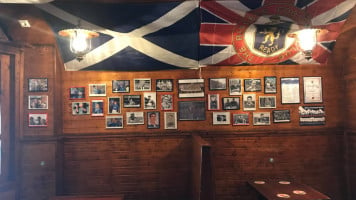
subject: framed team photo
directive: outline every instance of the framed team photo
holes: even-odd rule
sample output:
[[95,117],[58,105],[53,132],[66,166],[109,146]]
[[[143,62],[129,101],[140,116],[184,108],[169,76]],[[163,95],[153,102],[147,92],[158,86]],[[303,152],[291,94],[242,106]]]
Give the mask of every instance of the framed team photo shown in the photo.
[[264,78],[264,93],[266,94],[277,93],[277,78],[274,76],[267,76],[265,77]]
[[156,92],[145,92],[144,95],[144,109],[156,109]]
[[270,112],[253,112],[253,125],[270,125],[270,120],[271,122],[270,116]]
[[131,125],[144,124],[144,113],[142,112],[126,112],[126,121],[127,125]]
[[221,95],[217,94],[208,94],[208,110],[220,110],[220,98],[219,96]]
[[164,128],[167,129],[177,129],[177,112],[164,112]]
[[174,106],[173,101],[173,95],[171,94],[161,94],[160,97],[160,106],[161,110],[173,110]]
[[89,96],[106,96],[106,84],[89,84]]
[[48,109],[48,95],[31,95],[29,96],[28,97],[28,109]]
[[31,92],[47,92],[48,90],[48,79],[46,78],[29,78],[28,81],[28,91]]
[[204,87],[205,89],[204,83],[204,79],[181,79],[179,80],[178,81],[178,97],[181,98],[189,98],[200,97],[204,97]]
[[91,113],[90,107],[90,103],[88,102],[72,102],[72,115],[86,115]]
[[173,90],[173,79],[157,79],[156,82],[156,91],[159,92],[172,92]]
[[108,114],[120,114],[121,112],[121,97],[108,97]]
[[123,95],[123,107],[126,108],[140,108],[141,106],[141,95]]
[[213,125],[226,125],[230,124],[230,112],[213,112]]
[[158,111],[155,111],[151,112],[147,112],[147,128],[150,129],[159,129],[160,127],[160,113]]
[[91,116],[104,116],[104,100],[93,100],[91,102],[91,106],[92,110],[91,112]]
[[31,127],[47,127],[48,125],[48,117],[47,113],[29,113],[28,117],[29,121],[28,126]]
[[130,92],[130,80],[112,80],[112,92],[115,93],[126,93]]
[[197,121],[204,120],[206,119],[205,112],[205,101],[179,101],[178,104],[179,116],[178,114],[179,120],[190,120]]
[[249,125],[249,113],[240,113],[238,114],[233,114],[233,125]]
[[291,121],[290,112],[290,110],[273,110],[272,112],[273,118],[273,122],[276,123],[286,123]]
[[244,91],[247,92],[252,92],[261,91],[262,86],[261,83],[261,79],[244,79]]
[[140,79],[134,79],[134,91],[151,91],[151,79],[149,78],[144,78]]
[[69,88],[69,98],[72,99],[85,99],[85,87],[73,87]]
[[232,78],[230,79],[229,80],[229,95],[241,95],[242,93],[242,79],[236,78]]
[[225,78],[210,78],[209,81],[209,90],[226,90],[227,86],[227,79]]
[[276,96],[259,96],[259,108],[276,108]]
[[119,128],[123,128],[123,116],[106,116],[106,121],[105,119],[106,127],[106,128],[110,129]]
[[223,109],[226,110],[239,110],[240,108],[240,98],[238,97],[223,97],[222,99],[223,105]]

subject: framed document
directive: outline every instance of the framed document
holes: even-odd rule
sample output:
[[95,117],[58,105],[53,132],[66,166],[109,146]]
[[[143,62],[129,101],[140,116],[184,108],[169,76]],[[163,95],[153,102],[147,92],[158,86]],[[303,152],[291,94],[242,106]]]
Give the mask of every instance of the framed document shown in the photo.
[[297,77],[282,77],[281,80],[281,103],[283,104],[287,104],[300,103],[299,81],[299,78]]
[[323,102],[322,95],[322,78],[320,77],[303,77],[304,95],[304,103],[321,103]]

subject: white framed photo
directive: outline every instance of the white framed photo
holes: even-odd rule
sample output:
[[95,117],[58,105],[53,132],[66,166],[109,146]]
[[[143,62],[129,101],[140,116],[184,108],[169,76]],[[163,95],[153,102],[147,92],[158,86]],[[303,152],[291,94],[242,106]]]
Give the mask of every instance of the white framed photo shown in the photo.
[[48,109],[48,95],[29,95],[28,98],[28,109]]
[[72,115],[86,115],[91,113],[90,110],[91,112],[90,106],[90,102],[72,102]]
[[276,96],[259,96],[259,108],[276,108]]
[[89,84],[89,96],[106,96],[106,84]]
[[157,104],[156,97],[156,92],[144,92],[144,109],[156,109],[156,102]]
[[108,114],[120,114],[121,112],[121,97],[108,97]]
[[229,79],[229,95],[242,95],[242,79],[238,78],[233,78]]
[[29,118],[29,122],[28,126],[31,127],[47,127],[48,125],[48,117],[47,113],[29,113],[28,120]]
[[230,124],[230,112],[213,112],[213,125],[226,125]]
[[142,112],[126,112],[126,121],[127,125],[133,125],[140,124],[144,124],[144,113]]
[[243,110],[246,111],[256,110],[256,94],[244,94],[243,97]]
[[164,112],[164,128],[167,129],[177,129],[177,112]]
[[253,112],[253,125],[270,125],[271,121],[270,112]]
[[138,79],[134,79],[134,91],[151,91],[151,79],[149,78],[142,78]]
[[113,128],[123,128],[123,116],[106,116],[106,128],[110,129]]
[[323,103],[322,86],[322,78],[320,77],[303,77],[304,99],[304,103]]

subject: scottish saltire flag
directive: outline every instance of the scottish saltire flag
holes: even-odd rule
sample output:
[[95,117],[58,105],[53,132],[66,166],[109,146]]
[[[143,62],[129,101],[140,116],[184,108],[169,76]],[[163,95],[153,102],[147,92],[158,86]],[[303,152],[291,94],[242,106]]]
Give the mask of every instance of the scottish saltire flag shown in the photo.
[[[332,51],[339,32],[356,2],[355,0],[230,0],[226,1],[201,1],[200,7],[201,13],[200,42],[199,61],[200,65],[243,65],[266,64],[305,64],[307,63],[318,64],[326,63],[328,57]],[[299,50],[298,44],[295,38],[288,36],[293,32],[300,29],[308,23],[313,27],[324,29],[318,34],[317,45],[314,49],[312,57],[309,61]]]
[[57,37],[58,45],[65,66],[65,70],[71,71],[84,70],[105,70],[126,71],[149,70],[171,69],[180,68],[198,68],[199,34],[200,18],[198,1],[186,1],[184,2],[146,3],[118,4],[84,3],[66,3],[64,2],[35,5],[39,8],[44,11],[44,15],[55,33],[63,29],[76,28],[79,19],[81,26],[100,33],[99,37],[93,39],[92,51],[85,55],[83,60],[79,62],[69,50],[69,45],[66,38]]

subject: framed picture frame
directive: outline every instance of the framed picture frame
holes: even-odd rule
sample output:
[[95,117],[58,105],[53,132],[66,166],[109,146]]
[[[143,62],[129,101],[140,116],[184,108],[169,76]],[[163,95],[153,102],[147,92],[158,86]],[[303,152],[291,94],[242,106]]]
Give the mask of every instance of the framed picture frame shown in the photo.
[[299,81],[299,77],[281,77],[281,103],[284,104],[295,104],[300,103],[300,96]]
[[141,95],[123,95],[123,107],[126,108],[140,108],[141,106]]
[[245,111],[249,111],[256,110],[256,94],[244,94],[243,97],[243,110]]
[[91,103],[91,108],[92,108],[91,112],[91,116],[104,116],[104,100],[92,100]]
[[240,113],[236,114],[233,114],[233,125],[236,126],[242,125],[245,126],[249,125],[249,113]]
[[29,95],[28,98],[28,109],[48,109],[48,95]]
[[274,76],[265,76],[264,79],[264,93],[267,94],[273,94],[277,93],[277,78]]
[[123,128],[123,116],[119,115],[117,116],[106,116],[105,120],[106,128],[109,129],[119,128]]
[[276,96],[259,96],[259,108],[276,108]]
[[164,129],[177,129],[177,112],[164,112]]
[[204,79],[182,79],[178,80],[178,97],[181,98],[187,98],[204,97],[204,87],[205,89],[204,83]]
[[226,90],[227,88],[227,79],[225,78],[210,78],[209,81],[209,90]]
[[144,109],[156,109],[156,92],[144,92]]
[[273,110],[272,112],[273,118],[273,122],[276,123],[287,123],[291,121],[290,110]]
[[89,96],[106,96],[106,84],[89,84]]
[[48,114],[46,113],[29,113],[28,116],[29,121],[28,126],[31,127],[47,127],[48,125]]
[[70,88],[69,89],[69,99],[85,99],[86,94],[85,93],[85,87],[72,87]]
[[134,79],[134,91],[151,91],[151,79],[149,78],[141,78],[137,79]]
[[229,95],[242,95],[242,79],[238,78],[233,78],[229,79]]
[[270,116],[270,112],[253,112],[253,125],[257,126],[260,125],[270,125],[271,121]]
[[130,80],[112,80],[112,93],[126,93],[130,92]]
[[90,103],[88,102],[72,102],[72,115],[89,115],[91,110]]
[[173,99],[173,95],[171,94],[161,94],[160,97],[160,109],[163,110],[173,110],[174,108]]
[[184,120],[201,121],[206,119],[205,110],[205,105],[206,105],[205,101],[179,101],[178,104],[179,116],[178,114],[179,120]]
[[173,79],[157,79],[156,82],[156,92],[172,92],[173,90]]
[[126,121],[127,125],[133,125],[144,124],[144,113],[142,112],[126,112]]
[[159,129],[160,127],[160,113],[157,111],[153,111],[151,112],[147,112],[147,128],[150,129]]
[[220,95],[218,94],[208,94],[208,110],[220,110]]
[[31,92],[48,92],[48,78],[29,78],[28,81],[28,91]]
[[240,98],[238,97],[224,97],[222,98],[223,108],[225,110],[239,110],[240,108]]
[[323,103],[322,84],[322,77],[303,77],[303,81],[304,97],[304,103]]
[[299,124],[302,126],[307,126],[324,125],[326,124],[326,120],[325,107],[323,106],[299,106],[298,111],[299,109]]
[[262,90],[261,79],[258,79],[254,78],[252,79],[244,79],[244,91],[247,92],[253,92],[260,91]]
[[120,114],[121,112],[121,97],[108,97],[108,114]]
[[230,112],[213,112],[213,125],[227,125],[231,123],[230,116]]

